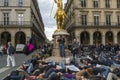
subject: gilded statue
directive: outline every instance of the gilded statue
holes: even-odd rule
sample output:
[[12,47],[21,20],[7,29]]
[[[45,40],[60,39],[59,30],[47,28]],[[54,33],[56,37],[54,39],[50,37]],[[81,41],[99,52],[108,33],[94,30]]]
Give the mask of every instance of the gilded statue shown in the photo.
[[63,5],[62,0],[54,0],[54,1],[57,5],[57,10],[55,15],[57,26],[57,30],[59,30],[63,29],[64,19],[66,16],[66,14],[63,8]]

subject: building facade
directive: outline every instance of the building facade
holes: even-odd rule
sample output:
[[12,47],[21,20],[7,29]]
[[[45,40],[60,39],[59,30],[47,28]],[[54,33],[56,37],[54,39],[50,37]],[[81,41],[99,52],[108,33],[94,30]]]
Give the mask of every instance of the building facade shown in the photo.
[[34,38],[35,42],[36,42],[37,46],[44,42],[46,39],[46,37],[44,31],[44,26],[40,12],[40,11],[37,0],[0,0],[0,43],[4,45],[9,41],[11,41],[14,45],[15,46],[17,44],[26,44],[27,42],[30,38]]
[[106,43],[115,44],[120,44],[120,0],[67,0],[67,2],[65,6],[65,11],[67,15],[67,19],[66,17],[64,27],[70,34],[70,36],[69,40],[71,41],[74,39],[72,38],[77,38],[78,42],[79,40],[81,44],[91,44],[89,45],[96,44],[108,44]]

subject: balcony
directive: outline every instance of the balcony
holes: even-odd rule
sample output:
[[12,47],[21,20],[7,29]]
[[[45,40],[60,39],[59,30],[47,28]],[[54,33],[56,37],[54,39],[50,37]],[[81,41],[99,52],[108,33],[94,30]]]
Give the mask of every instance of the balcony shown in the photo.
[[116,22],[107,23],[103,22],[97,23],[91,22],[87,22],[89,23],[77,23],[77,27],[84,28],[82,27],[87,28],[120,28],[120,23]]
[[8,28],[15,27],[31,27],[31,21],[25,21],[21,22],[15,21],[7,21],[9,22],[0,21],[0,27],[10,27]]

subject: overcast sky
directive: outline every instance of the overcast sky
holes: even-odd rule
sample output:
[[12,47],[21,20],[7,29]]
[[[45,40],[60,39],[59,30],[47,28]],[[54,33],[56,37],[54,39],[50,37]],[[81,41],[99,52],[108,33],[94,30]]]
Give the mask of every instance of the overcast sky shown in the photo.
[[[48,39],[51,40],[52,40],[52,35],[56,29],[57,27],[56,26],[56,22],[54,18],[54,17],[56,10],[57,5],[55,3],[53,9],[51,16],[50,15],[52,8],[52,7],[54,0],[38,0],[38,2],[40,9],[42,17],[44,23],[45,29],[45,33]],[[63,0],[64,4],[67,0]]]

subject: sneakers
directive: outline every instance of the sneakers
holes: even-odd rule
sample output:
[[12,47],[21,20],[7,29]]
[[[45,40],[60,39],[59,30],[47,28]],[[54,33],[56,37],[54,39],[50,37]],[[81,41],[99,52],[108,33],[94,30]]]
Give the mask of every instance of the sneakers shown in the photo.
[[9,65],[5,65],[8,67],[9,67]]
[[7,65],[6,68],[7,68],[11,67]]
[[12,66],[13,68],[17,66]]
[[5,67],[17,67],[15,66],[8,66],[8,65]]

